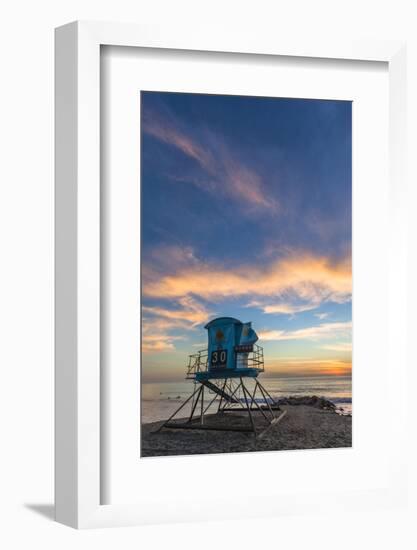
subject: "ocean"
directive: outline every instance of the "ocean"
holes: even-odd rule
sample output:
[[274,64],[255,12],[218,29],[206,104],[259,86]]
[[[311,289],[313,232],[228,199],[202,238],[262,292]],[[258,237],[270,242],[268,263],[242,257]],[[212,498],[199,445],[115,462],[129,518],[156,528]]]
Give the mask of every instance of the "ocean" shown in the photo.
[[[318,376],[316,377],[260,377],[259,380],[273,398],[280,398],[290,396],[309,396],[314,395],[325,398],[331,401],[337,406],[339,414],[352,414],[352,377],[332,376]],[[189,380],[178,382],[143,383],[141,405],[142,423],[148,423],[167,419],[187,398],[193,391],[193,381]]]

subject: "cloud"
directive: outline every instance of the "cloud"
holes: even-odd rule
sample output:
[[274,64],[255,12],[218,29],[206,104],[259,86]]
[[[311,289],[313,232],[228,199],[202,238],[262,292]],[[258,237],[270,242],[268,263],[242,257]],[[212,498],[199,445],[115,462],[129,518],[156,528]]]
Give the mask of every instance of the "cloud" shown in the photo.
[[182,307],[178,308],[165,308],[153,306],[143,306],[142,311],[157,317],[168,319],[172,322],[170,324],[165,321],[166,326],[177,327],[190,326],[194,327],[200,324],[207,322],[207,318],[212,314],[206,308],[191,297],[187,296],[179,299],[178,304]]
[[283,302],[271,304],[265,303],[258,301],[253,301],[248,303],[246,307],[257,307],[261,309],[264,313],[269,314],[273,314],[294,315],[301,312],[310,311],[317,308],[319,305],[319,303],[314,302],[302,304],[292,304],[288,302]]
[[349,258],[336,263],[325,257],[295,253],[261,267],[254,265],[240,266],[234,269],[216,266],[212,264],[199,262],[188,267],[179,267],[171,266],[172,274],[162,274],[150,269],[144,271],[143,284],[143,292],[145,296],[157,298],[174,299],[192,295],[209,300],[216,300],[222,298],[248,296],[282,298],[289,294],[301,301],[318,304],[327,301],[342,303],[349,301],[351,296],[351,268]]
[[277,211],[279,206],[277,200],[268,193],[260,175],[239,160],[220,137],[206,131],[200,133],[200,139],[204,134],[208,138],[203,145],[183,129],[179,129],[180,123],[171,115],[167,115],[163,118],[155,113],[150,113],[146,111],[143,116],[142,127],[143,131],[162,142],[175,148],[196,162],[205,173],[205,177],[198,176],[182,173],[180,177],[176,175],[171,175],[171,179],[175,181],[186,181],[212,194],[228,196],[244,204],[250,210]]
[[163,271],[163,270],[175,267],[175,269],[184,268],[195,265],[200,263],[194,254],[192,247],[175,245],[161,245],[158,247],[153,249],[148,253],[150,256],[150,260],[154,267]]
[[171,351],[175,349],[173,344],[169,342],[164,340],[161,337],[161,339],[155,342],[142,341],[142,353],[162,352]]
[[170,335],[163,333],[164,334],[150,333],[148,334],[143,325],[142,328],[142,352],[145,353],[158,352],[173,351],[175,348],[174,341],[183,339],[183,337]]
[[320,312],[322,313],[315,313],[314,316],[321,320],[322,320],[328,317],[329,313],[325,312]]
[[319,325],[291,331],[283,330],[267,330],[258,332],[260,340],[269,341],[296,340],[314,340],[312,341],[334,338],[338,338],[342,336],[350,336],[352,327],[352,322],[336,322],[332,323],[323,323]]
[[214,170],[214,160],[210,152],[200,146],[196,141],[179,130],[173,125],[159,118],[155,114],[149,115],[145,110],[142,120],[142,130],[146,133],[157,139],[178,149],[183,153],[198,162],[199,165],[211,174]]
[[352,350],[352,343],[350,342],[345,342],[343,343],[337,343],[325,345],[320,346],[320,349],[332,351],[343,352],[351,352]]
[[279,304],[269,305],[263,306],[264,313],[271,314],[293,314],[311,310],[316,308],[318,306],[314,304],[298,305],[294,305],[282,303],[283,304]]
[[[263,187],[263,183],[259,175],[252,170],[236,162],[227,150],[223,148],[223,170],[230,194],[236,198],[247,203],[253,208],[264,210],[278,211],[278,204],[277,200],[267,194]],[[221,178],[222,172],[221,169],[219,175]]]
[[171,351],[175,349],[175,341],[180,340],[184,340],[184,336],[173,335],[171,331],[176,330],[186,331],[195,329],[198,325],[206,322],[211,313],[208,309],[190,296],[180,298],[174,305],[169,307],[151,306],[142,306],[142,351],[145,353]]

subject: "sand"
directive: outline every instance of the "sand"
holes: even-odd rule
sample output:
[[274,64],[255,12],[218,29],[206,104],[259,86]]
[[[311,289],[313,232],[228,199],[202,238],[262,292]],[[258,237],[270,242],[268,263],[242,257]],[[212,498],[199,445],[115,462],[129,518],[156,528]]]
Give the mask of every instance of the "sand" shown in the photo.
[[[141,457],[159,456],[264,451],[352,447],[352,418],[348,416],[342,416],[331,410],[326,410],[306,405],[281,405],[282,411],[286,411],[286,415],[277,423],[271,426],[265,431],[266,425],[264,419],[259,411],[253,412],[254,421],[258,432],[261,436],[256,437],[251,433],[224,431],[165,429],[155,432],[163,422],[156,422],[142,425],[142,444]],[[205,420],[206,424],[224,425],[249,423],[247,413],[224,413],[219,415],[206,415]]]

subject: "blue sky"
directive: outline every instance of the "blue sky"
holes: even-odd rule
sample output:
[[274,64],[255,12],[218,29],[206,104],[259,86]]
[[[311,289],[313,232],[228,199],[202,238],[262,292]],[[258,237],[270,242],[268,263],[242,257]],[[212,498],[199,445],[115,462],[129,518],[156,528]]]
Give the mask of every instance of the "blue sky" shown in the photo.
[[188,355],[206,344],[204,324],[215,316],[230,315],[252,323],[264,347],[267,372],[274,375],[293,375],[348,374],[351,367],[351,102],[334,101],[141,92],[142,297],[142,372],[145,380],[175,380],[182,376]]

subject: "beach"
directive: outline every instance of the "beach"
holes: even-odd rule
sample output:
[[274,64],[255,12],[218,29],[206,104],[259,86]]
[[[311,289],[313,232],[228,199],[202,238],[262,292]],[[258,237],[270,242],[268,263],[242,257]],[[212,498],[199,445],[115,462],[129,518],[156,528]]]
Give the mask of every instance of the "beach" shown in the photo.
[[[333,376],[323,376],[297,377],[262,377],[262,383],[275,400],[279,400],[289,396],[298,397],[317,395],[331,401],[339,414],[352,414],[352,382],[351,377]],[[142,383],[141,390],[141,423],[146,424],[167,419],[193,391],[193,382],[182,380],[178,382]]]
[[[222,453],[284,450],[336,448],[352,447],[352,416],[339,414],[332,408],[323,408],[323,402],[316,398],[315,405],[305,405],[301,399],[297,404],[281,404],[280,408],[285,414],[279,422],[265,429],[265,423],[260,412],[255,410],[252,414],[258,433],[256,438],[253,433],[247,433],[228,431],[166,429],[156,432],[162,423],[161,421],[142,424],[141,457]],[[214,422],[218,425],[230,425],[230,422],[248,422],[248,414],[243,413],[233,413],[233,420],[228,412],[221,415],[206,415],[205,420],[207,424]]]

